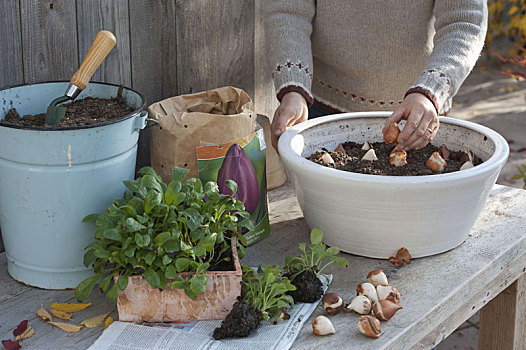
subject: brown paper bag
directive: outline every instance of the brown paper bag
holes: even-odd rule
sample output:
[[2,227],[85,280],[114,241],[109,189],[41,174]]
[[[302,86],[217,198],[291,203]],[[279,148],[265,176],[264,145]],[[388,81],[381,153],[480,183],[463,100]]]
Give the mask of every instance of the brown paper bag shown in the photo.
[[253,111],[251,98],[243,90],[232,87],[223,87],[203,92],[187,95],[172,97],[153,104],[149,108],[149,117],[158,121],[159,125],[153,128],[151,134],[151,165],[167,184],[171,181],[172,169],[176,166],[190,169],[188,177],[198,177],[198,171],[196,147],[203,145],[221,145],[233,140],[242,138],[253,133],[257,115]]

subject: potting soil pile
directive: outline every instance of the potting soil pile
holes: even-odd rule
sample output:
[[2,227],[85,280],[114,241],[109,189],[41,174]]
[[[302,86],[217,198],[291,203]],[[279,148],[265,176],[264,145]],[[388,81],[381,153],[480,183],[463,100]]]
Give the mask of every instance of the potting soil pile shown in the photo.
[[[290,318],[279,322],[275,325],[265,321],[247,338],[216,340],[212,336],[214,329],[221,325],[221,320],[171,323],[162,323],[138,324],[123,322],[115,322],[110,325],[99,338],[88,350],[109,350],[113,349],[126,350],[140,349],[151,350],[182,349],[205,350],[235,349],[252,350],[266,350],[273,349],[286,350],[290,348],[301,330],[305,322],[309,320],[312,313],[320,301],[313,303],[297,303],[290,312]],[[327,279],[322,277],[324,293],[327,289]],[[328,275],[329,283],[332,279],[332,275]]]

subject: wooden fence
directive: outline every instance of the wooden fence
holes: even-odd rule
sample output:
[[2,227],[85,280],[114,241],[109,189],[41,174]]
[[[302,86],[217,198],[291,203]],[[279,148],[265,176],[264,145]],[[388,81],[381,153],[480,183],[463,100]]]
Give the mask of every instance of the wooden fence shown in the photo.
[[[0,89],[8,86],[54,80],[69,80],[80,64],[97,32],[103,29],[111,31],[116,35],[117,45],[94,75],[91,81],[102,81],[130,86],[144,94],[149,104],[167,97],[230,85],[244,89],[254,100],[256,112],[271,115],[276,106],[274,91],[266,65],[264,53],[264,35],[261,12],[262,0],[19,0],[0,0],[0,12],[3,16],[0,22]],[[139,154],[147,154],[147,134],[141,135]]]

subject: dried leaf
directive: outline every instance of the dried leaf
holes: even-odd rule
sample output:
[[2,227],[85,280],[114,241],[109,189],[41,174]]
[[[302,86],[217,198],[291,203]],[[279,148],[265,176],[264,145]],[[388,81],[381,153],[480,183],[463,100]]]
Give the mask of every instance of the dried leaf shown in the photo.
[[409,263],[410,265],[412,256],[410,254],[407,248],[404,247],[399,249],[394,257],[389,257],[389,261],[393,263],[397,266],[399,267],[404,265],[404,260],[408,265]]
[[21,341],[32,337],[35,333],[34,329],[30,326],[22,333],[22,334],[15,337],[15,341]]
[[59,322],[50,322],[48,323],[66,332],[71,333],[75,333],[79,332],[82,328],[83,327],[75,324]]
[[72,315],[73,314],[62,311],[51,308],[50,307],[51,314],[52,314],[56,317],[65,320],[71,320],[71,317]]
[[107,329],[114,321],[112,317],[108,317],[105,322],[104,330],[105,329]]
[[87,328],[95,328],[99,326],[105,319],[110,313],[109,312],[107,313],[90,318],[85,320],[81,322],[81,326],[83,326]]
[[72,313],[80,311],[85,309],[92,305],[92,303],[90,302],[86,304],[70,303],[54,303],[50,305],[50,309],[53,309],[61,311],[68,313]]
[[20,323],[17,327],[13,332],[14,336],[17,336],[23,333],[27,328],[28,324],[28,320],[25,320],[21,322]]
[[47,322],[49,321],[53,321],[52,317],[51,316],[48,311],[44,309],[42,305],[41,304],[41,308],[37,311],[37,316],[38,316],[43,320]]
[[8,340],[4,340],[3,339],[2,344],[6,350],[17,350],[21,349],[21,346],[18,341]]

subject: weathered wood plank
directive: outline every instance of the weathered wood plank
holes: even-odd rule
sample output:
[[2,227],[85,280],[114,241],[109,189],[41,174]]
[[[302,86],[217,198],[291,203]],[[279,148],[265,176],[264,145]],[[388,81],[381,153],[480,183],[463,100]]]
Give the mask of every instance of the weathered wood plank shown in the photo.
[[[526,274],[524,274],[495,298],[481,310],[480,319],[479,341],[478,346],[478,350],[503,349],[508,349],[513,350],[526,349]],[[523,259],[526,261],[526,255]]]
[[223,86],[230,85],[244,89],[250,96],[254,97],[254,0],[177,0],[176,16],[178,57],[177,55],[178,91],[182,94],[203,91]]
[[116,36],[117,44],[94,74],[91,80],[120,84],[131,87],[130,38],[128,8],[128,0],[77,0],[77,9],[79,46],[80,60],[84,58],[92,43],[97,33],[101,30],[109,30]]
[[0,33],[2,33],[0,40],[0,47],[3,47],[0,51],[0,89],[12,85],[22,84],[24,80],[23,73],[23,63],[21,39],[20,14],[19,1],[0,1],[0,12],[3,18],[0,22]]
[[176,25],[175,0],[154,0],[150,1],[136,0],[129,0],[131,56],[132,70],[132,87],[145,94],[148,104],[177,94],[176,33]]
[[75,3],[74,1],[30,0],[23,0],[21,4],[21,14],[24,62],[25,83],[31,83],[52,80],[69,80],[79,66]]
[[266,51],[266,39],[264,27],[263,5],[264,1],[255,1],[255,28],[254,51],[254,78],[255,82],[254,89],[254,104],[256,112],[267,116],[271,122],[275,111],[279,105],[279,101],[277,99],[270,69],[268,65]]

